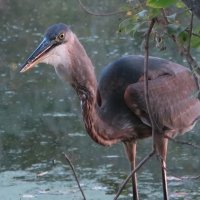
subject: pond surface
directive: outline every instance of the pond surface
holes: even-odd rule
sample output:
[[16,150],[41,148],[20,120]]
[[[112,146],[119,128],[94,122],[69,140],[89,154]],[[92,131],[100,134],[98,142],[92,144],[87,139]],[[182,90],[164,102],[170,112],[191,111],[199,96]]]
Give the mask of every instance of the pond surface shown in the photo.
[[[122,20],[121,16],[99,17],[88,15],[81,9],[77,1],[68,0],[64,1],[60,0],[55,1],[23,0],[14,1],[8,0],[0,0],[0,200],[19,200],[32,199],[51,200],[82,199],[76,183],[69,167],[62,154],[64,152],[69,155],[74,165],[86,196],[88,200],[112,200],[121,182],[122,182],[129,172],[129,165],[121,143],[110,148],[101,147],[93,142],[85,132],[80,111],[80,107],[77,97],[70,87],[58,79],[52,66],[42,65],[28,73],[20,74],[18,67],[35,47],[41,39],[45,30],[49,25],[60,22],[68,23],[80,39],[96,67],[97,78],[103,66],[125,54],[142,54],[138,43],[127,36],[117,34],[118,24]],[[171,199],[200,199],[200,180],[185,179],[181,180],[177,177],[187,176],[191,177],[200,175],[199,151],[190,147],[174,144],[170,142],[168,158],[169,182],[169,190]],[[138,172],[140,199],[162,199],[161,178],[158,159],[154,158]],[[94,1],[84,0],[84,3],[92,9],[106,12],[116,10],[123,6],[124,2],[119,0],[101,1]],[[160,52],[153,48],[152,55],[163,57],[181,63],[182,59],[177,53],[176,48],[171,47],[165,52]],[[139,141],[138,150],[138,160],[142,159],[151,149],[151,140]],[[191,133],[180,138],[200,145],[199,128],[198,124]],[[130,184],[124,191],[120,199],[131,199],[131,190]]]

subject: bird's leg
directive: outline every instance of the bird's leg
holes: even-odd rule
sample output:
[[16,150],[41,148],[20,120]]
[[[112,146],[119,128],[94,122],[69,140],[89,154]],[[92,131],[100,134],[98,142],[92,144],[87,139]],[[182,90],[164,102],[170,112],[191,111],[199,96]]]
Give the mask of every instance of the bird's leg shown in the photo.
[[161,163],[162,178],[163,192],[163,198],[164,200],[168,200],[169,199],[168,196],[167,178],[166,165],[167,148],[168,144],[168,139],[163,137],[163,136],[161,133],[160,135],[156,134],[155,141],[156,150],[160,159]]
[[[133,195],[133,199],[135,200],[139,200],[139,197],[137,187],[137,176],[135,172],[132,176],[132,181]],[[131,167],[131,171],[135,170],[136,164],[136,143],[132,143],[132,156]]]
[[[131,171],[134,171],[136,166],[136,142],[129,142],[125,143],[126,150],[128,157],[129,160],[131,165]],[[137,187],[137,177],[135,172],[132,176],[132,184],[133,196],[133,200],[139,200],[139,197]]]
[[164,200],[168,200],[168,192],[167,179],[166,164],[166,160],[165,160],[161,158],[161,163],[162,177],[163,192],[163,194]]

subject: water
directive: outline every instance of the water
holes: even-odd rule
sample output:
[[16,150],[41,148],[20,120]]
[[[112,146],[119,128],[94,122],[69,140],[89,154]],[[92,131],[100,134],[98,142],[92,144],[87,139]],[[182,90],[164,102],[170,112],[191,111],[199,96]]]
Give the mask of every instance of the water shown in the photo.
[[[28,73],[20,74],[17,67],[37,45],[41,38],[45,29],[51,24],[59,22],[64,22],[71,25],[72,29],[76,32],[96,67],[97,78],[103,66],[122,55],[142,53],[136,42],[127,36],[115,34],[122,17],[101,17],[91,16],[82,11],[76,1],[42,1],[20,0],[16,1],[0,0],[0,99],[0,199],[4,200],[29,199],[45,199],[51,200],[78,199],[82,198],[69,166],[61,153],[66,152],[70,157],[78,174],[81,184],[88,200],[109,200],[113,198],[120,184],[129,172],[129,166],[121,143],[110,148],[101,147],[93,142],[84,130],[78,101],[75,94],[68,85],[62,83],[56,75],[53,68],[46,65],[42,65]],[[170,143],[168,160],[169,180],[169,190],[171,199],[200,199],[200,181],[188,179],[181,180],[175,177],[189,176],[190,177],[200,175],[199,151],[190,147]],[[140,199],[162,199],[162,191],[158,160],[154,158],[138,172],[139,184]],[[116,10],[123,5],[122,1],[89,1],[84,1],[92,10],[111,11]],[[182,59],[177,53],[175,47],[161,53],[154,49],[152,54],[174,60],[181,63]],[[151,150],[151,139],[139,142],[138,155],[139,161]],[[199,129],[197,124],[195,130],[180,138],[199,144],[200,140],[198,135]],[[131,189],[129,184],[122,194],[121,199],[131,199]]]

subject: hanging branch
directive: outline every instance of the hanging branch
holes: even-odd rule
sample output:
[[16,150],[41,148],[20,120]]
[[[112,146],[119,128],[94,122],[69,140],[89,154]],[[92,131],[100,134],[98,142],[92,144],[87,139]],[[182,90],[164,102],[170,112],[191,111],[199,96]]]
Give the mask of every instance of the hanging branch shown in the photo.
[[[177,46],[179,50],[181,55],[183,55],[186,59],[190,68],[193,73],[193,74],[198,86],[198,80],[200,76],[200,70],[199,66],[197,62],[192,56],[190,50],[190,45],[191,44],[188,44],[187,48],[186,48],[177,41],[177,39],[176,35],[173,34],[169,35],[169,36]],[[193,15],[192,13],[190,23],[189,38],[189,42],[190,43],[192,34],[193,24]],[[167,20],[166,14],[164,9],[161,9],[161,13],[162,13],[165,24],[163,25],[168,25],[169,23],[168,18]]]
[[128,182],[131,178],[133,174],[137,172],[156,152],[155,150],[154,139],[154,133],[155,127],[153,118],[150,106],[148,88],[148,68],[149,46],[149,38],[156,20],[157,19],[153,18],[150,23],[149,27],[146,34],[145,35],[145,44],[144,48],[145,50],[144,67],[144,83],[145,99],[148,112],[152,128],[153,144],[153,148],[151,152],[144,158],[130,174],[125,180],[122,184],[115,197],[114,200],[117,200],[122,191]]
[[80,191],[82,195],[84,200],[86,200],[86,198],[83,191],[81,187],[77,176],[73,165],[68,156],[64,153],[63,154],[66,160],[69,164],[69,165],[72,170],[76,181]]
[[90,10],[88,9],[90,8],[88,8],[83,4],[81,0],[78,0],[79,4],[83,10],[87,13],[91,15],[100,16],[109,16],[121,14],[128,12],[126,11],[117,11],[106,13],[97,13]]
[[193,11],[196,16],[200,19],[200,7],[199,0],[182,0],[182,1],[187,7]]
[[188,44],[187,51],[190,52],[191,48],[191,40],[193,28],[193,18],[194,16],[192,11],[191,14],[190,26],[188,34],[189,34]]
[[[189,34],[188,32],[189,36],[188,43],[187,51],[191,56],[191,41],[193,29],[193,20],[194,16],[193,12],[191,12],[191,16],[190,25]],[[196,67],[195,68],[193,67],[192,66],[193,70],[192,70],[194,73],[194,75],[193,75],[195,79],[198,89],[198,96],[200,99],[200,95],[199,93],[200,89],[200,85],[199,84],[200,80],[199,79],[200,77],[199,70],[200,72],[198,64],[194,66]]]
[[149,41],[150,35],[152,31],[154,25],[157,19],[153,18],[150,23],[149,27],[145,35],[144,52],[144,84],[144,89],[145,101],[149,118],[150,120],[152,131],[152,136],[153,146],[153,150],[155,147],[155,122],[153,118],[152,112],[149,99],[148,81],[148,70],[149,52]]

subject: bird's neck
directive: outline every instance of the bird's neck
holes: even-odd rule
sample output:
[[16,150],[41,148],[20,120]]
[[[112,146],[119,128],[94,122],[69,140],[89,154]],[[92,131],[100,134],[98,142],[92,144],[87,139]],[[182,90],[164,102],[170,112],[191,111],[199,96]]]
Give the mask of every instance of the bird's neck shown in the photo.
[[121,140],[114,137],[116,131],[111,127],[104,121],[103,121],[99,115],[99,107],[97,103],[97,83],[93,65],[91,61],[80,42],[75,37],[73,48],[76,48],[71,50],[71,52],[76,52],[79,54],[76,56],[71,56],[72,60],[71,61],[75,67],[73,70],[71,85],[75,90],[78,95],[81,102],[83,118],[86,130],[93,140],[98,143],[102,145],[111,145]]

